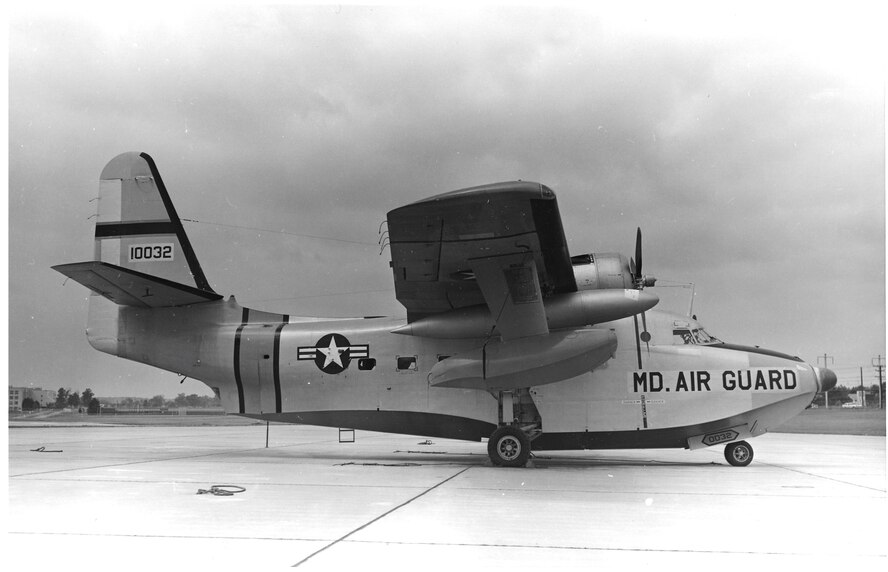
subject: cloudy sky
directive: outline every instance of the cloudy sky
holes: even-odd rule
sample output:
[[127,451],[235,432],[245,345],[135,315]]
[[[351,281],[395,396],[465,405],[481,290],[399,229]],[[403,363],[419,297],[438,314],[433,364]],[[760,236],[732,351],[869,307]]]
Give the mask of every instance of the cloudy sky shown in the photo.
[[557,193],[571,252],[633,252],[636,226],[645,231],[644,272],[658,276],[663,308],[686,312],[692,281],[697,289],[693,310],[712,333],[727,341],[773,348],[813,361],[826,352],[853,384],[858,366],[885,352],[885,250],[884,47],[876,16],[845,1],[786,15],[760,9],[710,11],[704,4],[664,12],[642,4],[620,12],[556,8],[245,7],[145,10],[13,11],[9,31],[9,384],[93,389],[100,396],[209,393],[201,384],[91,350],[84,337],[88,291],[50,269],[51,265],[90,259],[99,174],[107,161],[124,150],[152,154],[182,218],[197,253],[213,288],[251,307],[300,315],[404,315],[394,296],[387,249],[380,256],[376,233],[388,210],[430,195],[483,183],[519,179],[543,182]]

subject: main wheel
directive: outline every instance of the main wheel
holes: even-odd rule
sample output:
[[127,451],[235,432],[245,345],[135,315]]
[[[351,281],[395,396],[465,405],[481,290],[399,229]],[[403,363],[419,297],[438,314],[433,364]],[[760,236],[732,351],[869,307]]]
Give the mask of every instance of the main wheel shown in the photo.
[[739,441],[737,442],[733,442],[726,445],[724,455],[729,464],[733,466],[744,467],[750,464],[753,459],[753,449],[746,441]]
[[495,465],[507,467],[524,467],[530,455],[530,441],[526,434],[518,428],[513,426],[501,426],[493,433],[488,442],[488,453],[491,460]]

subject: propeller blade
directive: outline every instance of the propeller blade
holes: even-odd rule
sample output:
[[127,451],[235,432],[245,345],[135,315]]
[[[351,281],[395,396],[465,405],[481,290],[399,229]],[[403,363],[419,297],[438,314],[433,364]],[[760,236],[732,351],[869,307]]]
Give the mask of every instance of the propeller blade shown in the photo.
[[642,236],[640,226],[637,229],[635,256],[636,263],[635,268],[635,277],[637,280],[642,278],[642,248],[641,244],[642,240]]

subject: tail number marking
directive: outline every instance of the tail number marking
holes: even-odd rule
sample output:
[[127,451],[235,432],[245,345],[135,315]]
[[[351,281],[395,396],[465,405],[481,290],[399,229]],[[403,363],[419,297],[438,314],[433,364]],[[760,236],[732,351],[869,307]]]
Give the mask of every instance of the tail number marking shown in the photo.
[[130,245],[129,250],[129,262],[152,261],[170,261],[174,260],[173,251],[174,253],[173,244],[143,244],[139,245]]

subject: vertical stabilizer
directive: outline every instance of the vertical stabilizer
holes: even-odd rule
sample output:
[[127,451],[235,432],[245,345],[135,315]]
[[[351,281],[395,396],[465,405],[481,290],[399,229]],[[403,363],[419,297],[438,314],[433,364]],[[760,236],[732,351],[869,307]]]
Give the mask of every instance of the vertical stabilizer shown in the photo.
[[175,283],[194,287],[205,292],[213,292],[205,276],[152,158],[144,153],[127,152],[117,156],[106,165],[100,176],[99,205],[95,236],[95,248],[94,259],[132,271],[160,278]]

